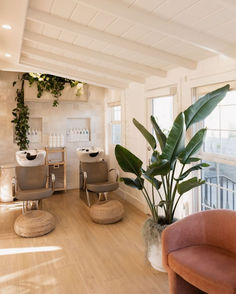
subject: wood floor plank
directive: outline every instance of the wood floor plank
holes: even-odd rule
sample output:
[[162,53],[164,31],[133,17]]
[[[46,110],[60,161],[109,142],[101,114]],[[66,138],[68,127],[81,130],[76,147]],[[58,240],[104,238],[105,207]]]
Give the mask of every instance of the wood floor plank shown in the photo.
[[[49,293],[62,294],[66,293],[71,294],[162,294],[168,294],[168,285],[167,274],[155,271],[145,259],[144,247],[141,235],[141,227],[146,217],[144,214],[127,202],[123,202],[125,207],[125,217],[121,222],[110,225],[99,225],[92,222],[89,216],[89,209],[79,197],[79,190],[71,190],[65,193],[58,193],[43,201],[43,208],[56,216],[56,229],[48,235],[37,238],[21,238],[14,233],[13,226],[15,220],[21,212],[21,203],[0,203],[0,293],[9,294],[24,294],[28,293],[41,294]],[[111,197],[116,198],[115,193]]]

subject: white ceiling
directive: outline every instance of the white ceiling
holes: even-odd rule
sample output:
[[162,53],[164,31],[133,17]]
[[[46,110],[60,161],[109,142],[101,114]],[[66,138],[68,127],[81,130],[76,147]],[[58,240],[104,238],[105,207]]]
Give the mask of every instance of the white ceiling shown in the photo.
[[[7,31],[0,29],[1,50],[0,55],[0,69],[7,70],[7,69],[38,70],[73,78],[107,87],[126,87],[130,81],[144,82],[145,78],[151,75],[165,76],[168,70],[180,66],[194,70],[200,60],[219,54],[236,58],[236,1],[232,0],[30,0],[1,0],[0,18],[2,23],[8,23],[12,25],[12,31]],[[12,57],[8,59],[3,55],[7,52],[11,53]]]

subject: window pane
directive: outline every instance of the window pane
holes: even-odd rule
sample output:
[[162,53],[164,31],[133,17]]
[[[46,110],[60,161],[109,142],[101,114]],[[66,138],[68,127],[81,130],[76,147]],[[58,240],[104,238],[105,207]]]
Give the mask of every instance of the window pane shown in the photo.
[[206,118],[204,122],[204,126],[208,128],[209,129],[219,129],[220,127],[220,123],[219,116],[220,118],[219,110],[219,106],[217,106],[213,112]]
[[204,126],[208,129],[206,137],[203,148],[204,152],[213,153],[223,154],[225,155],[236,156],[236,91],[229,91],[226,96],[211,114],[206,118],[204,122]]
[[236,131],[221,131],[221,152],[219,153],[226,154],[232,156],[236,156]]
[[112,144],[121,144],[121,124],[113,124],[112,127]]
[[236,156],[236,131],[231,131],[209,130],[208,128],[207,132],[203,147],[203,151],[209,153],[215,153],[233,156]]
[[161,129],[166,133],[167,133],[170,131],[173,121],[173,96],[166,96],[164,97],[158,98],[154,98],[153,101],[153,114],[157,120],[158,123]]
[[220,153],[221,149],[220,132],[221,131],[209,130],[208,128],[204,142],[203,148],[204,152],[211,153]]
[[211,165],[209,167],[202,170],[202,178],[207,182],[202,186],[201,201],[201,205],[203,210],[213,208],[220,208],[236,210],[236,166],[233,166],[219,163],[211,162],[207,162]]
[[120,121],[121,119],[121,106],[115,106],[113,107],[112,108],[112,120],[115,121]]

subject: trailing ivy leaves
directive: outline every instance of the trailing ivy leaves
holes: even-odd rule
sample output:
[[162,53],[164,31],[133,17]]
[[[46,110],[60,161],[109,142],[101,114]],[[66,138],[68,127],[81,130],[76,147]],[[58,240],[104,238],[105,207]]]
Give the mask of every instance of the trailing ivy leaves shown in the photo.
[[[23,80],[28,80],[30,86],[32,86],[35,82],[37,85],[37,98],[41,97],[44,91],[51,93],[54,97],[53,106],[54,107],[58,106],[59,102],[58,98],[62,95],[62,91],[64,90],[66,82],[67,83],[69,83],[71,88],[72,88],[80,84],[81,84],[82,87],[85,83],[80,82],[78,81],[65,78],[52,75],[48,74],[32,73],[27,73],[23,74]],[[76,96],[80,96],[81,94],[81,87],[78,87],[77,91]]]
[[186,127],[187,130],[192,124],[204,120],[215,108],[220,101],[224,98],[230,87],[229,83],[227,85],[223,87],[211,92],[199,99],[197,101],[184,111]]
[[[15,97],[16,102],[16,106],[12,111],[13,118],[11,122],[14,124],[15,132],[15,139],[16,143],[19,147],[20,150],[24,150],[28,149],[29,143],[29,141],[27,137],[27,133],[29,129],[29,109],[27,105],[25,105],[24,100],[24,81],[25,80],[21,79],[21,88],[16,90],[16,99]],[[13,81],[13,86],[17,85],[16,84],[16,80],[14,83]]]
[[139,177],[138,179],[138,177],[135,179],[125,177],[121,177],[120,180],[121,181],[123,181],[126,185],[131,187],[134,188],[139,189],[137,190],[142,190],[144,185],[144,179]]
[[192,171],[200,170],[204,167],[208,167],[210,165],[206,163],[201,163],[199,164],[198,164],[192,167],[187,170],[177,179],[176,180],[180,181],[187,177]]
[[123,171],[132,173],[139,177],[141,176],[141,169],[143,162],[137,157],[135,155],[125,148],[118,144],[115,148],[115,152],[116,158],[119,164]]
[[133,122],[136,127],[142,134],[145,138],[152,148],[154,151],[156,147],[156,141],[153,135],[141,124],[140,124],[134,117]]
[[156,135],[158,141],[160,145],[161,150],[163,151],[164,148],[166,143],[166,137],[164,133],[162,131],[158,125],[154,116],[151,116],[151,122]]
[[205,183],[205,181],[197,178],[198,177],[194,177],[190,179],[182,182],[177,185],[177,189],[179,194],[182,195],[192,189],[201,185]]

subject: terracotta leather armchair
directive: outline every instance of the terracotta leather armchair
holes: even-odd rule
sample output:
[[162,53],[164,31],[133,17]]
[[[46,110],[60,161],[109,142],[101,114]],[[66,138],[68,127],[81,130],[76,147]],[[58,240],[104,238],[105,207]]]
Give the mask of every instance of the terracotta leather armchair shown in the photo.
[[189,216],[171,225],[163,231],[162,242],[163,264],[168,273],[170,292],[172,294],[187,294],[198,293],[221,294],[236,294],[236,211],[226,210],[210,210],[198,213]]

